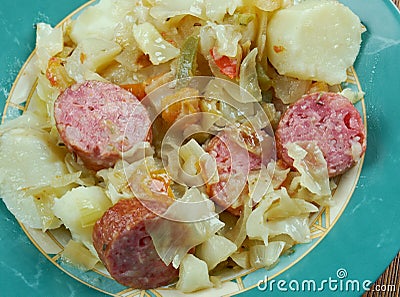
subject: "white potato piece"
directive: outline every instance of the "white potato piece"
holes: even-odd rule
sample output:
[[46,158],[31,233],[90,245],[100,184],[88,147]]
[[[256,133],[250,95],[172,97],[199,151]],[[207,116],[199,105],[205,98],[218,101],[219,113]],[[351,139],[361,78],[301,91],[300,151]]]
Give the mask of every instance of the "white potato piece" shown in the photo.
[[179,279],[177,283],[176,288],[182,292],[188,293],[196,291],[203,289],[212,287],[213,285],[209,278],[207,264],[203,261],[197,258],[191,254],[187,254],[182,260],[180,266]]
[[205,261],[207,265],[209,270],[213,269],[220,263],[224,261],[237,250],[237,246],[233,242],[226,238],[218,235],[214,235],[206,241],[200,245],[196,247],[196,256],[200,258],[201,260]]
[[309,0],[276,12],[268,24],[267,53],[270,61],[280,74],[295,77],[301,79],[307,79],[326,82],[331,85],[341,83],[347,79],[346,69],[354,63],[360,48],[362,28],[359,18],[347,7],[336,1],[330,0]]

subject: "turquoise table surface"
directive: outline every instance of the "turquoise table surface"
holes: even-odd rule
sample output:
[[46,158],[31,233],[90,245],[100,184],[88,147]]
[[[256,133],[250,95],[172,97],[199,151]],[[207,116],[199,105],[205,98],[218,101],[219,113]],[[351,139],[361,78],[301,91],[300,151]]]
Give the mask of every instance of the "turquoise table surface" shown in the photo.
[[[292,267],[276,277],[276,281],[305,280],[315,280],[318,284],[335,276],[339,269],[345,269],[348,279],[373,283],[383,272],[400,250],[400,197],[399,169],[400,165],[400,129],[400,14],[390,0],[340,0],[358,14],[368,30],[363,36],[362,50],[355,64],[355,68],[365,92],[368,132],[368,146],[362,172],[356,189],[346,209],[332,230],[309,254]],[[4,203],[0,200],[0,296],[11,297],[15,296],[50,297],[97,297],[105,295],[75,280],[60,270],[44,257],[29,240],[18,223],[5,207]],[[3,111],[5,102],[14,80],[23,64],[34,48],[35,32],[34,24],[42,21],[55,25],[71,12],[86,2],[82,0],[43,0],[39,1],[15,0],[2,2],[0,9],[0,110]],[[271,291],[262,291],[255,288],[239,296],[362,296],[363,290],[331,290],[299,292]]]

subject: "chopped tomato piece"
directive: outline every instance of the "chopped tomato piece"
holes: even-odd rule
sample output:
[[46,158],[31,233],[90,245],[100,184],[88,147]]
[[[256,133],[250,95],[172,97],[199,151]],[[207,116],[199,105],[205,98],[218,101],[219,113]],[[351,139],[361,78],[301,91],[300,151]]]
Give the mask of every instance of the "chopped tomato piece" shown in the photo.
[[228,77],[232,79],[238,77],[239,71],[239,67],[237,59],[231,58],[227,56],[221,56],[216,52],[216,48],[215,47],[211,49],[210,48],[210,53],[215,63],[223,74],[227,75]]

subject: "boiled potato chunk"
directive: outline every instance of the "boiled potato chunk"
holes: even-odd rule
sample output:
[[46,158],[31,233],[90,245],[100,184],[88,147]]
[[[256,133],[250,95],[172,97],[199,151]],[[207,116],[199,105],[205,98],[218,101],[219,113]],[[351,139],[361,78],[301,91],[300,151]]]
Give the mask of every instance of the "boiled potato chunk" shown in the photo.
[[281,75],[291,76],[296,78],[309,80],[324,81],[331,85],[341,83],[347,79],[346,69],[353,64],[360,49],[362,26],[358,17],[347,7],[336,1],[330,0],[308,0],[282,10],[277,11],[272,17],[268,25],[267,51],[269,60]]

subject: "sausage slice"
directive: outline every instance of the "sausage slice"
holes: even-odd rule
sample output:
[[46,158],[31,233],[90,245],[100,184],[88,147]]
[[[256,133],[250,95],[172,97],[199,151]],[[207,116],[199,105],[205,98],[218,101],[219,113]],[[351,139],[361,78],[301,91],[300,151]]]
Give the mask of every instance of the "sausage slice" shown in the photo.
[[280,121],[277,129],[275,133],[278,157],[282,159],[288,166],[293,166],[293,159],[288,156],[286,145],[291,142],[304,141],[315,141],[322,152],[327,163],[328,169],[328,176],[333,177],[342,174],[355,164],[358,159],[364,154],[366,147],[366,139],[365,128],[360,115],[356,108],[342,95],[335,93],[325,92],[327,93],[315,93],[304,96],[291,106],[287,110]]
[[[166,266],[157,253],[150,236],[146,231],[145,224],[146,220],[154,219],[156,215],[141,204],[137,198],[130,199],[122,199],[112,207],[105,212],[101,219],[96,222],[92,235],[94,246],[101,260],[113,278],[123,285],[139,289],[145,289],[154,288],[170,284],[178,277],[178,270],[172,267],[172,265]],[[162,208],[161,204],[157,207]]]
[[247,176],[250,171],[259,169],[261,165],[261,157],[253,153],[248,151],[233,140],[228,132],[223,131],[213,137],[207,145],[205,150],[215,158],[217,166],[217,170],[219,175],[219,182],[211,185],[207,185],[207,190],[208,194],[213,201],[220,206],[235,215],[239,216],[243,208],[242,202],[240,200],[240,196],[242,192],[247,186]]
[[121,152],[129,150],[137,142],[148,140],[150,133],[151,122],[145,108],[133,94],[112,83],[93,81],[87,81],[81,84],[76,84],[67,89],[56,99],[54,107],[54,115],[57,128],[61,138],[69,150],[77,154],[88,168],[95,170],[111,167],[121,158]]

